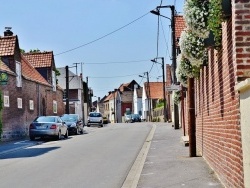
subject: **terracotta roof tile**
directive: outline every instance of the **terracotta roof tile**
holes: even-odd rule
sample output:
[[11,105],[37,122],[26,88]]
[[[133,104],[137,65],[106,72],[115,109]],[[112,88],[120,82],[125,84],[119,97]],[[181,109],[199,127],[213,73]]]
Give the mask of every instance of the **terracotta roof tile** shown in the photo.
[[0,56],[3,56],[14,55],[16,40],[17,40],[17,36],[3,36],[5,37],[0,36]]
[[51,51],[49,52],[43,52],[27,53],[23,54],[28,61],[36,68],[46,67],[50,67],[54,65],[52,65],[53,59],[53,52]]
[[49,86],[51,86],[42,76],[28,61],[24,56],[25,55],[21,55],[22,70],[22,74],[25,79],[41,83],[42,84]]
[[[185,22],[185,21],[183,17],[184,16],[178,15],[176,15],[175,18],[175,28],[176,40],[177,42],[179,37],[180,39],[181,33],[186,27]],[[177,44],[178,46],[178,41]]]
[[[162,99],[163,97],[163,83],[161,82],[149,82],[150,92],[151,99]],[[145,82],[144,85],[145,88],[147,88],[147,82]]]

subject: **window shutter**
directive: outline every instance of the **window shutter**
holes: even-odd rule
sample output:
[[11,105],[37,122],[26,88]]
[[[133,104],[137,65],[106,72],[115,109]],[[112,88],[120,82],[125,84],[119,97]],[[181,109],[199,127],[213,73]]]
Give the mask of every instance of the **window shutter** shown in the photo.
[[56,76],[55,71],[52,71],[52,81],[53,91],[56,91]]
[[16,75],[17,73],[16,82],[16,86],[18,87],[22,87],[22,76],[21,67],[21,63],[16,61]]

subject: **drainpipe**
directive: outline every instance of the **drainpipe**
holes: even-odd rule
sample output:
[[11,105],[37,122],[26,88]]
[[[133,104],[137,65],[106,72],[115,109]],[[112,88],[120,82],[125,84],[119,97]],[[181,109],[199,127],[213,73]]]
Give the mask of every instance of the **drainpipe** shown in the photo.
[[188,113],[188,118],[189,136],[189,152],[190,157],[196,157],[196,130],[195,113],[195,108],[194,85],[194,78],[188,78]]

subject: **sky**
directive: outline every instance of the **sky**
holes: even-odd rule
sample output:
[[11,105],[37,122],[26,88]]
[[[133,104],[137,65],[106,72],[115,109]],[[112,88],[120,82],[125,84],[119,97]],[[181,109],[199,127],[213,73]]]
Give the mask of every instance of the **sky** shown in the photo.
[[[0,29],[0,34],[2,37],[6,27],[12,27],[12,32],[18,36],[19,46],[27,52],[31,50],[38,49],[41,51],[53,51],[55,62],[57,68],[62,67],[69,66],[71,71],[79,75],[82,71],[84,81],[88,81],[88,85],[93,91],[94,96],[99,97],[103,97],[118,87],[123,83],[128,83],[133,80],[137,81],[141,87],[147,80],[145,72],[149,72],[149,82],[162,81],[162,75],[161,62],[155,63],[149,61],[157,57],[164,57],[166,64],[171,64],[171,35],[170,20],[161,16],[158,23],[158,16],[149,13],[158,6],[174,5],[178,14],[182,15],[184,0],[34,0],[9,0],[3,2],[1,12]],[[160,11],[162,15],[171,18],[171,10],[163,7]]]

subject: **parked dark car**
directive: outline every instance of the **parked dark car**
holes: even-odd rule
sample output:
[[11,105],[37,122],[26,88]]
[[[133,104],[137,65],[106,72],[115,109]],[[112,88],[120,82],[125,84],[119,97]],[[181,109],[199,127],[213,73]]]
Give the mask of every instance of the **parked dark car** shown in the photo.
[[58,140],[61,139],[61,135],[62,135],[66,138],[68,138],[68,131],[66,123],[58,116],[40,116],[36,118],[35,119],[30,125],[29,130],[30,141],[31,140],[35,140],[36,137],[42,137],[40,138],[47,137],[52,137]]
[[131,114],[131,122],[141,122],[141,116],[138,114]]
[[132,114],[126,114],[124,118],[125,123],[131,123],[132,122],[131,115]]
[[109,122],[108,118],[105,116],[103,116],[103,124],[108,124]]
[[84,128],[82,120],[81,120],[79,115],[77,114],[63,114],[61,117],[61,119],[65,122],[68,127],[68,131],[70,135],[74,135],[83,134],[83,128]]

